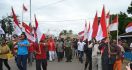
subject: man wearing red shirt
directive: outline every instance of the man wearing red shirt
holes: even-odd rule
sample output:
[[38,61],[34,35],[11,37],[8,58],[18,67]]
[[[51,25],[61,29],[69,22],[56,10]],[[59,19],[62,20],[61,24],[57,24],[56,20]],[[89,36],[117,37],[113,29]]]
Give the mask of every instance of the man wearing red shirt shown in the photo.
[[49,60],[52,61],[55,59],[55,43],[53,39],[52,38],[51,36],[48,42],[49,55]]
[[41,40],[39,44],[36,43],[35,45],[36,49],[35,47],[36,59],[36,70],[41,70],[41,65],[43,70],[47,70],[47,60],[46,53],[46,49],[45,42],[44,44]]
[[28,53],[29,51],[28,58],[28,62],[31,66],[32,65],[34,54],[34,42],[30,42],[30,46],[28,48]]

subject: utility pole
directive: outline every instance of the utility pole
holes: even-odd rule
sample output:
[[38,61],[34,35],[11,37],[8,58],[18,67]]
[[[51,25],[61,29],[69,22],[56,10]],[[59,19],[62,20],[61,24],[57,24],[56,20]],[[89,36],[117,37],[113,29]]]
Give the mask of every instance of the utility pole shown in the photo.
[[30,20],[29,25],[30,27],[32,22],[31,17],[31,0],[30,1]]

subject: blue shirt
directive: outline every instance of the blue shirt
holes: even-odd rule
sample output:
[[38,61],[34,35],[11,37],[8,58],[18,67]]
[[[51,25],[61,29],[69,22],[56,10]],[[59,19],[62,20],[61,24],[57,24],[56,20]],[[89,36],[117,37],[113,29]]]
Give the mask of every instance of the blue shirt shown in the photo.
[[28,40],[22,40],[18,42],[18,48],[17,55],[27,55],[28,53],[28,46],[20,46],[20,44],[23,44],[28,45],[29,44]]

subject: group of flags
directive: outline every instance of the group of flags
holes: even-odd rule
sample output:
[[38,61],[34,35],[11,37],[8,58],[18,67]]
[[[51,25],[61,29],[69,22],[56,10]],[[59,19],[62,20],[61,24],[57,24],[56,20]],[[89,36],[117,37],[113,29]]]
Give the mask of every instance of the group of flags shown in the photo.
[[[30,42],[37,42],[35,41],[39,42],[40,42],[40,41],[45,39],[45,35],[41,32],[39,28],[40,28],[38,22],[36,18],[36,16],[34,16],[35,18],[35,27],[30,26],[28,25],[24,22],[22,22],[22,24],[19,24],[18,20],[13,8],[12,7],[12,12],[14,23],[13,22],[14,30],[14,34],[21,35],[23,31],[25,33],[27,37]],[[27,9],[23,4],[23,11],[27,11]],[[21,25],[21,27],[19,26]]]
[[[92,40],[93,38],[97,40],[98,41],[102,40],[103,38],[108,37],[109,30],[110,31],[114,31],[118,30],[118,15],[114,17],[114,20],[113,18],[111,25],[109,21],[110,20],[110,16],[109,11],[106,15],[105,11],[105,7],[103,7],[101,17],[99,22],[98,13],[96,12],[94,19],[93,24],[90,24],[90,21],[87,25],[87,21],[85,21],[85,25],[84,30],[78,33],[79,38],[83,39],[84,40],[88,39],[88,41]],[[12,13],[14,22],[13,27],[14,25],[14,34],[20,35],[22,32],[26,32],[25,33],[29,41],[33,42],[37,41],[38,42],[45,39],[45,34],[43,34],[40,30],[40,28],[38,22],[36,18],[36,14],[34,17],[35,17],[35,27],[30,26],[28,25],[24,22],[22,21],[21,23],[23,24],[19,24],[19,22],[13,8],[12,9]],[[126,30],[125,30],[128,34],[128,32],[132,32],[132,22],[131,22],[126,26]],[[28,10],[23,3],[23,10],[24,12],[28,11]],[[5,34],[4,30],[0,27],[0,34]]]
[[114,21],[113,19],[111,25],[109,21],[110,19],[109,11],[106,15],[105,11],[105,7],[103,7],[101,17],[99,22],[99,20],[97,12],[96,12],[92,26],[89,22],[89,24],[88,27],[86,21],[85,24],[84,30],[78,33],[79,38],[80,38],[84,40],[88,39],[88,41],[92,40],[93,38],[97,40],[98,41],[102,40],[103,38],[108,37],[109,30],[110,31],[114,31],[118,30],[118,22],[119,24],[118,19],[118,15],[114,17]]

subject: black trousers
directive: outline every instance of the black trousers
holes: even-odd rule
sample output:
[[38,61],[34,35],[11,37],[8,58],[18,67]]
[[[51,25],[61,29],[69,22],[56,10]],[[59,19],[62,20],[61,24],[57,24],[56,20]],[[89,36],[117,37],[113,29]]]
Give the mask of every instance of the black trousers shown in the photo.
[[92,56],[90,56],[86,55],[86,59],[85,66],[84,70],[87,70],[87,66],[89,65],[88,70],[92,70]]
[[58,61],[62,59],[63,57],[63,52],[57,52],[58,57]]
[[114,64],[109,64],[109,70],[113,70]]
[[70,47],[66,47],[65,50],[65,55],[68,62],[71,61],[72,57],[72,51]]
[[3,61],[8,70],[10,70],[10,67],[8,63],[8,59],[0,59],[0,70],[3,70]]
[[103,57],[102,55],[102,70],[109,70],[109,58],[105,56]]
[[41,70],[41,66],[42,66],[42,70],[47,70],[47,60],[45,59],[36,59],[36,70]]

